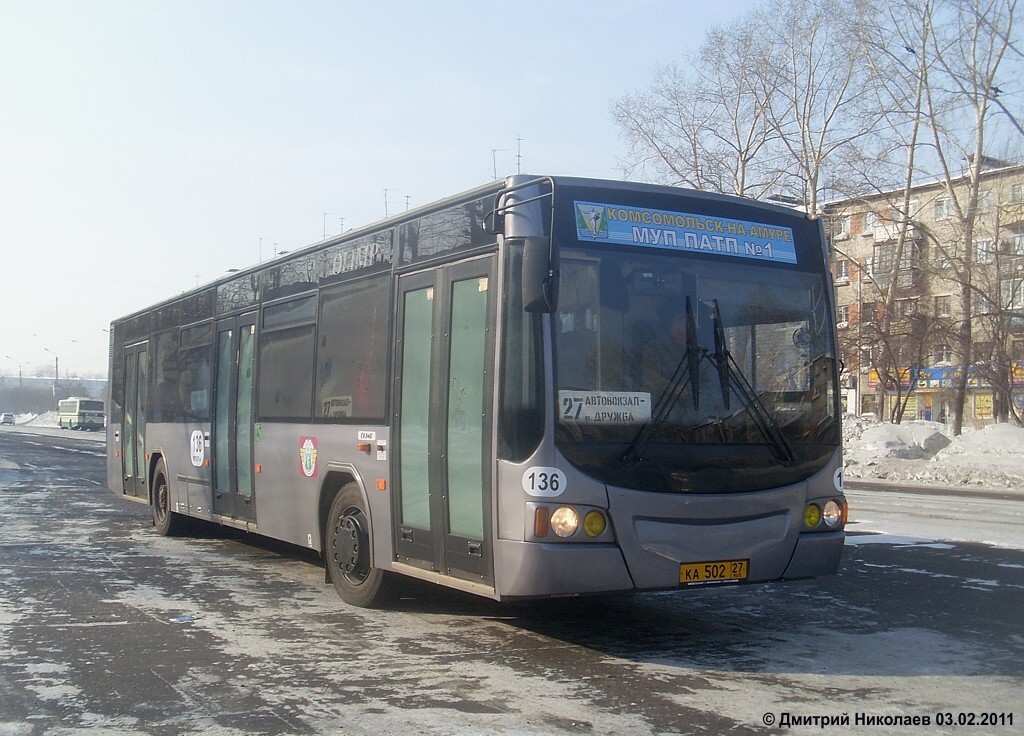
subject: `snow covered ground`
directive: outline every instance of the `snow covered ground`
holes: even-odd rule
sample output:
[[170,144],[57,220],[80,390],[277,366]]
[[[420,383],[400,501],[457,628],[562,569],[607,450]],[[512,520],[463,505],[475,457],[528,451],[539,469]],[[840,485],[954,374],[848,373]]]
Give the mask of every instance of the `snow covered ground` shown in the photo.
[[[990,488],[1015,488],[1024,492],[1024,429],[1005,424],[995,424],[979,430],[965,429],[961,437],[951,438],[947,425],[922,421],[911,421],[898,425],[866,420],[851,414],[843,417],[845,472],[846,479],[878,480],[919,483],[943,486]],[[57,412],[49,412],[38,416],[20,414],[16,419],[17,424],[44,427],[57,427]]]

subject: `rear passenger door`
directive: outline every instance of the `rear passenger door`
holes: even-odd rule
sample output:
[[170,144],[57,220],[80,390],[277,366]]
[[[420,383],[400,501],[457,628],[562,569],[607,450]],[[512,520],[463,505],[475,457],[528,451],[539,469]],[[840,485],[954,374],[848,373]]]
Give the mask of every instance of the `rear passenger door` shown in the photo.
[[120,438],[121,459],[123,482],[123,490],[126,495],[148,499],[149,490],[147,484],[147,465],[145,447],[145,437],[148,403],[148,342],[143,342],[125,348],[123,381],[124,407]]

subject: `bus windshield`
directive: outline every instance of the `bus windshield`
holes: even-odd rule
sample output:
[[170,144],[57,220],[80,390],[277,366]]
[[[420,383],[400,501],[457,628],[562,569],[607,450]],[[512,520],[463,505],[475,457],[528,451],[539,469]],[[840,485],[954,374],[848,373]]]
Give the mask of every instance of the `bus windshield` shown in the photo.
[[580,248],[562,250],[560,299],[554,325],[558,414],[557,443],[564,456],[577,467],[611,485],[642,490],[672,492],[737,492],[777,487],[805,479],[828,463],[839,444],[832,329],[824,273],[718,260],[650,249]]

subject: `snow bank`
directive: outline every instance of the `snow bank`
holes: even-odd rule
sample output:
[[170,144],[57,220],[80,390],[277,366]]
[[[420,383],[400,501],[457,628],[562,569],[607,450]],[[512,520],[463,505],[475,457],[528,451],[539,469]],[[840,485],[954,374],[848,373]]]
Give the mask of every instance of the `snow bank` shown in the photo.
[[58,413],[55,411],[50,411],[33,417],[24,422],[20,421],[18,422],[19,424],[23,423],[29,426],[42,427],[58,427],[59,425]]
[[932,422],[912,421],[897,425],[866,420],[860,417],[846,416],[844,420],[844,437],[845,477],[852,478],[918,482],[953,486],[1004,487],[1024,489],[1024,429],[1006,424],[994,424],[979,430],[965,430],[961,437],[950,438],[947,425]]

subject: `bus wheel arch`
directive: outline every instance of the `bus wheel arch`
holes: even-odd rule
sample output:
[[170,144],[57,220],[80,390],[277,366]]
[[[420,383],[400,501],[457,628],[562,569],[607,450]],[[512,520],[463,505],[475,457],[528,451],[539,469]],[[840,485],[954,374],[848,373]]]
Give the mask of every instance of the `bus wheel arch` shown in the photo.
[[372,566],[372,531],[367,501],[359,484],[350,479],[339,487],[331,499],[325,521],[322,547],[327,575],[341,598],[350,605],[367,608],[383,607],[392,600],[395,583],[393,574]]
[[173,536],[180,533],[183,523],[181,515],[171,510],[169,474],[162,456],[155,455],[151,460],[150,471],[150,502],[154,527],[157,532],[163,536]]

